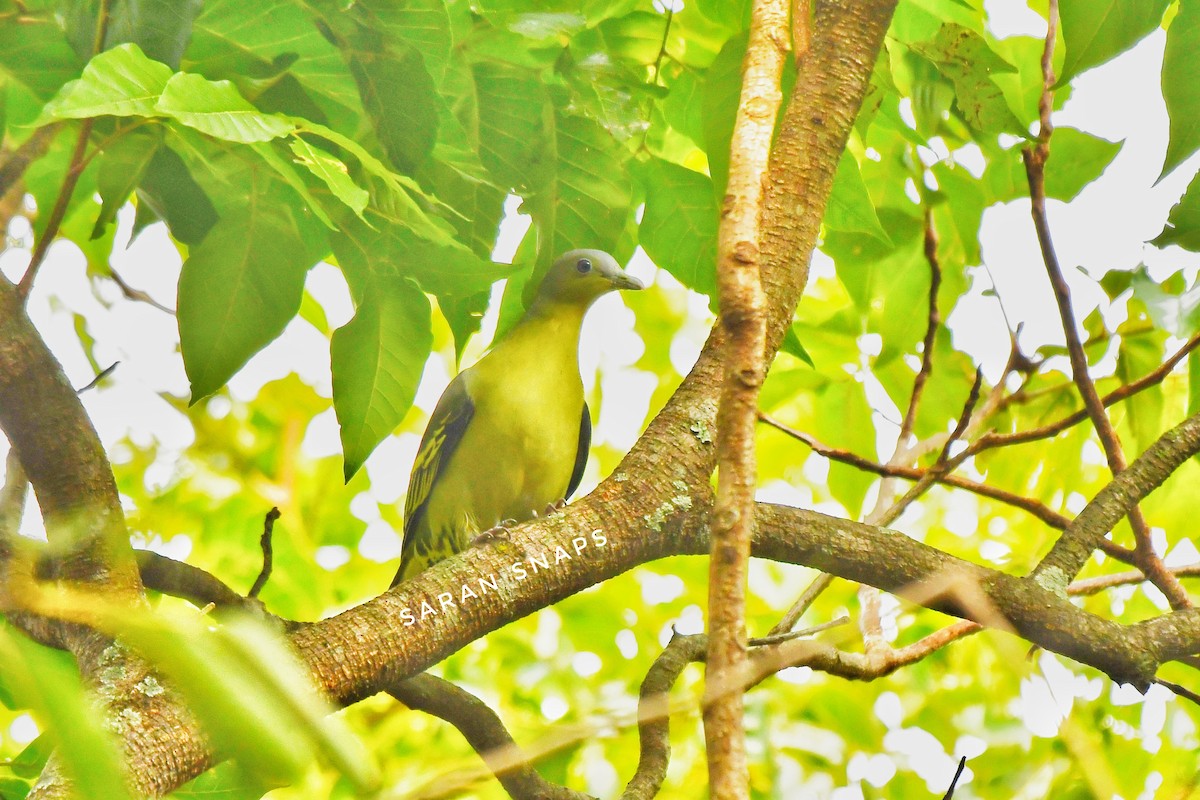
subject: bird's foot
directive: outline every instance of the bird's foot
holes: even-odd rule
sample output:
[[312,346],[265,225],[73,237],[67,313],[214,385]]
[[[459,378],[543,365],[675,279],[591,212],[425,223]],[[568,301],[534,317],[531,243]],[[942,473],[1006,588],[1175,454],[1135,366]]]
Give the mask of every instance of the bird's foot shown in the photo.
[[547,504],[547,505],[543,512],[543,516],[548,516],[562,510],[566,507],[567,503],[566,498],[561,498],[555,502]]
[[510,533],[509,528],[517,525],[517,521],[513,519],[505,519],[498,524],[478,534],[471,542],[471,546],[477,546],[490,543],[500,539],[508,540]]

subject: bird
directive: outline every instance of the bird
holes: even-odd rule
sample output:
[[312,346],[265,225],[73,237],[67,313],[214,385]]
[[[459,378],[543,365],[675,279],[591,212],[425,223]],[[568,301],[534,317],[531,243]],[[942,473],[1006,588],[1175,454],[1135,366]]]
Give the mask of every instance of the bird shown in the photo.
[[523,317],[477,361],[452,379],[436,405],[418,448],[406,496],[401,559],[392,587],[415,576],[434,563],[466,549],[473,541],[535,516],[544,509],[561,506],[579,486],[587,460],[592,427],[579,370],[578,351],[582,324],[587,311],[598,298],[614,290],[641,290],[644,284],[624,271],[612,255],[597,249],[573,249],[558,257],[546,273]]

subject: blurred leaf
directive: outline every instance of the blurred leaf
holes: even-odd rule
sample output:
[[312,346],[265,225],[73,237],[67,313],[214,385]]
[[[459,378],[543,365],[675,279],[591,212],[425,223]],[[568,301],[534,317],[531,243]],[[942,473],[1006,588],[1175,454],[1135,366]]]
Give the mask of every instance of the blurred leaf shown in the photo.
[[1151,243],[1157,247],[1164,247],[1175,245],[1192,252],[1200,252],[1200,175],[1193,178],[1180,200],[1170,211],[1165,227]]
[[887,244],[891,243],[881,224],[860,172],[857,160],[848,152],[843,152],[838,165],[823,224],[831,230],[868,234]]
[[334,333],[331,348],[335,408],[340,426],[346,481],[351,478],[378,444],[396,428],[412,404],[432,343],[429,300],[412,283],[402,278],[375,278],[362,294],[354,319]]
[[101,719],[101,714],[85,692],[75,667],[60,654],[36,644],[11,630],[7,624],[0,628],[0,661],[3,665],[3,680],[22,705],[31,709],[54,738],[55,751],[65,773],[79,786],[86,786],[92,796],[118,798],[127,796],[119,749]]
[[1200,330],[1200,284],[1189,290],[1173,292],[1168,290],[1164,285],[1152,279],[1143,268],[1133,273],[1131,281],[1134,296],[1144,304],[1156,326],[1177,337],[1185,339]]
[[1200,3],[1195,0],[1180,0],[1177,14],[1169,27],[1162,69],[1162,91],[1170,122],[1170,136],[1162,174],[1166,175],[1200,148],[1200,81],[1196,80],[1200,73]]
[[707,176],[660,159],[651,159],[642,166],[640,173],[646,198],[644,214],[639,227],[639,242],[657,265],[665,269],[688,288],[711,297],[716,297],[716,272],[718,208],[711,181]]
[[1107,61],[1131,47],[1158,26],[1170,1],[1165,0],[1061,0],[1059,7],[1061,23],[1061,34],[1066,50],[1065,63],[1059,74],[1059,82],[1065,84],[1077,74]]
[[43,101],[49,99],[66,83],[80,74],[85,59],[78,58],[67,41],[56,17],[56,10],[51,6],[33,10],[15,0],[3,0],[0,4],[0,16],[6,20],[0,27],[0,65]]
[[26,778],[35,778],[42,772],[55,745],[53,736],[48,733],[42,733],[25,747],[17,757],[11,761],[10,768],[14,774]]
[[270,789],[234,762],[226,761],[215,766],[168,796],[174,800],[259,800]]
[[944,24],[932,40],[911,45],[914,51],[933,63],[943,75],[953,82],[955,88],[954,103],[968,124],[977,131],[984,133],[1005,131],[1024,136],[1028,133],[1009,107],[1001,89],[991,78],[996,74],[1015,71],[1014,67],[992,48],[987,39],[971,30],[955,24]]
[[115,219],[117,213],[137,186],[157,153],[162,141],[162,128],[153,128],[149,130],[137,129],[127,132],[100,154],[97,188],[102,200],[102,207],[92,230],[91,239],[98,239]]
[[344,163],[300,137],[294,137],[290,143],[290,147],[297,161],[323,182],[334,195],[361,218],[369,200],[369,193],[357,185],[350,177]]
[[0,778],[0,800],[23,800],[28,794],[31,789],[31,785],[25,781],[14,778]]

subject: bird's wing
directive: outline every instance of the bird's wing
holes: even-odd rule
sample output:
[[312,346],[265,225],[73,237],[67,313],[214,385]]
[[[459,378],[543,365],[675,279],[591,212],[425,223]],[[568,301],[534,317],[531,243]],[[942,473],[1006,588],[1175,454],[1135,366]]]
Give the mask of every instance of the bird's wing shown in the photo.
[[447,388],[439,400],[423,435],[411,475],[405,503],[404,536],[402,563],[406,563],[410,551],[415,544],[414,534],[417,522],[424,513],[435,483],[447,465],[461,441],[474,413],[474,405],[459,375]]
[[589,409],[585,400],[583,405],[577,451],[572,473],[565,495],[564,499],[570,498],[581,482],[588,458],[592,430],[592,426]]

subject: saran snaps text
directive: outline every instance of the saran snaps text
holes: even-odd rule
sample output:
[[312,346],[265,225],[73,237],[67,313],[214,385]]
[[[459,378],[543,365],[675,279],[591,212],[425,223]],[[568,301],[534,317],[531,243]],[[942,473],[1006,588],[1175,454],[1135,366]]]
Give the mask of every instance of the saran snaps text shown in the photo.
[[[407,607],[400,610],[404,626],[411,626],[429,617],[466,603],[470,599],[485,595],[490,591],[498,591],[497,575],[493,574],[489,577],[479,577],[473,583],[463,583],[458,594],[448,591],[436,595],[437,607],[427,600],[422,601],[420,608],[415,610]],[[589,546],[604,547],[608,540],[599,528],[591,532],[590,537],[579,536],[570,540],[574,555],[561,545],[555,547],[553,553],[543,552],[512,564],[508,570],[519,582],[583,553]]]

